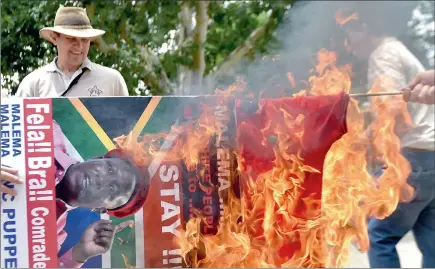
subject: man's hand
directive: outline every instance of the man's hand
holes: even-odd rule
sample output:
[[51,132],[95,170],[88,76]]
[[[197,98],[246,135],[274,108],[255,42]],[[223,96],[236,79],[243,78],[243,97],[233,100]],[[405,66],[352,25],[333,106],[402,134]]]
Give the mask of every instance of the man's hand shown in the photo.
[[6,193],[13,196],[17,195],[16,191],[13,189],[6,187],[8,186],[3,185],[3,182],[9,182],[17,184],[21,184],[25,181],[16,176],[16,175],[18,173],[18,169],[8,168],[10,167],[1,166],[1,171],[0,178],[1,188],[0,186],[1,193]]
[[404,92],[403,97],[406,102],[413,102],[427,104],[435,104],[435,87],[431,85],[431,87],[426,85],[424,86],[421,84],[417,84],[414,88],[413,90],[407,89],[404,90]]
[[73,247],[72,252],[72,259],[77,262],[82,263],[86,262],[90,258],[95,256],[100,255],[110,250],[114,239],[115,234],[130,225],[134,223],[134,221],[130,220],[121,223],[117,225],[112,225],[110,220],[99,220],[89,226],[85,231],[81,239],[78,244]]
[[403,93],[403,97],[405,101],[410,102],[415,102],[427,104],[435,104],[435,70],[430,70],[428,71],[419,73],[414,77],[413,81],[409,84],[403,89],[402,88]]

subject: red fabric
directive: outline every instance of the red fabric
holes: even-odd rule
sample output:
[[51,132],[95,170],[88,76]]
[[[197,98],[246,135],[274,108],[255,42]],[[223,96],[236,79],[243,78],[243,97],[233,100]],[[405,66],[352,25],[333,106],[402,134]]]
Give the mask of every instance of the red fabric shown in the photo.
[[[303,125],[304,133],[301,144],[296,143],[289,151],[294,153],[301,149],[301,154],[304,159],[303,163],[312,167],[322,172],[325,157],[332,144],[340,138],[347,132],[346,123],[346,114],[349,97],[343,92],[337,95],[323,96],[301,96],[289,98],[269,99],[261,100],[256,111],[246,112],[246,101],[238,100],[236,104],[236,117],[238,129],[238,143],[242,161],[242,178],[249,174],[255,181],[258,174],[268,171],[274,166],[275,155],[273,149],[278,142],[274,139],[279,137],[273,130],[287,131],[295,139],[291,128],[282,128],[287,126],[284,122],[284,114],[287,113],[295,118],[300,114],[304,115]],[[301,198],[311,196],[320,202],[322,187],[322,173],[312,173],[306,172],[303,186],[304,190]],[[313,212],[309,212],[300,198],[292,215],[304,219],[315,218]],[[293,256],[294,252],[300,248],[299,242],[292,243],[288,242],[279,251],[283,261]],[[252,208],[248,201],[250,197],[244,196],[245,206]],[[257,231],[256,236],[262,235],[261,222]],[[269,123],[271,128],[264,132]],[[246,191],[246,186],[241,185]],[[258,216],[259,220],[264,216]]]

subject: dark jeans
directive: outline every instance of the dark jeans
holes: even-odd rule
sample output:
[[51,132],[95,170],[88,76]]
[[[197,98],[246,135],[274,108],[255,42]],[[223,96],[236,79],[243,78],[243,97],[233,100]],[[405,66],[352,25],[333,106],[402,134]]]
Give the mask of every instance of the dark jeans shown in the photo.
[[368,254],[370,266],[380,268],[400,268],[400,263],[396,246],[403,236],[412,230],[419,249],[423,255],[422,268],[435,267],[435,152],[404,152],[404,156],[408,159],[412,167],[412,171],[408,180],[411,185],[415,187],[415,197],[411,202],[399,204],[396,211],[390,216],[382,220],[375,219],[371,219],[368,224],[370,243],[370,248]]

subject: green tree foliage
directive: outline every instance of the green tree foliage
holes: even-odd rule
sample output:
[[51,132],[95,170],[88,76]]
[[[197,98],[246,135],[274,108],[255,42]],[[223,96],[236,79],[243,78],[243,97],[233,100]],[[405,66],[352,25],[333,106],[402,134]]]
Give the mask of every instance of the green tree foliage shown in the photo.
[[58,7],[58,3],[51,1],[44,2],[28,1],[1,1],[1,73],[3,77],[5,86],[11,88],[15,91],[18,85],[10,79],[17,72],[20,80],[27,74],[54,56],[56,52],[55,49],[42,39],[38,37],[39,35],[39,29],[45,26],[46,22],[53,22],[55,13]]
[[[211,1],[204,4],[199,1],[165,1],[155,0],[141,1],[123,0],[41,1],[8,0],[2,1],[1,20],[2,31],[1,54],[1,62],[3,85],[15,92],[19,84],[11,78],[18,73],[18,82],[35,69],[51,61],[56,55],[56,48],[38,36],[41,27],[53,25],[56,11],[60,5],[85,7],[94,27],[106,30],[106,34],[92,45],[89,56],[92,61],[118,69],[125,78],[131,95],[158,94],[185,94],[190,92],[185,90],[181,92],[176,90],[188,79],[189,86],[193,80],[205,76],[217,78],[242,58],[249,57],[253,58],[267,52],[266,44],[273,42],[273,31],[281,21],[293,0],[275,1]],[[182,80],[180,74],[191,74]],[[144,85],[143,90],[136,91],[139,85]]]
[[415,46],[423,52],[426,59],[426,61],[422,61],[424,65],[428,68],[434,68],[435,66],[434,57],[435,59],[435,46],[434,42],[435,36],[434,22],[435,16],[435,1],[424,1],[419,1],[417,8],[414,10],[413,15],[409,23],[412,32],[411,36],[413,40],[413,45]]

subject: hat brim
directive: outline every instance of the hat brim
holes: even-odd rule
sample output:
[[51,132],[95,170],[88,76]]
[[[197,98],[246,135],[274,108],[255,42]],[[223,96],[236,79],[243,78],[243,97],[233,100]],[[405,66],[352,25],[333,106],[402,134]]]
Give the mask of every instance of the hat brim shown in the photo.
[[54,26],[56,27],[46,27],[40,30],[40,36],[46,40],[54,44],[53,40],[54,41],[51,37],[50,33],[55,32],[69,36],[81,38],[88,38],[92,41],[103,35],[105,32],[104,30],[96,29],[74,29],[68,28],[58,27]]

